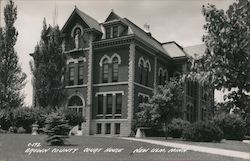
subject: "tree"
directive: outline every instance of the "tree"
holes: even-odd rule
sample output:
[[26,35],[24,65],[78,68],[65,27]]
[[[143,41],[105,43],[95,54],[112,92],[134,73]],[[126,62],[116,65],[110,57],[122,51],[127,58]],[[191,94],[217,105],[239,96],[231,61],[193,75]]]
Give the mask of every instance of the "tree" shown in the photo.
[[61,111],[56,111],[58,112],[53,112],[47,116],[45,123],[45,133],[49,136],[46,138],[46,142],[51,144],[52,145],[64,145],[67,138],[69,138],[68,134],[70,130],[71,127],[69,126],[68,121],[65,116]]
[[[136,114],[138,123],[138,125],[143,126],[149,126],[152,128],[156,127],[157,128],[160,126],[165,125],[166,128],[167,126],[173,118],[177,118],[181,116],[181,111],[183,98],[183,94],[182,81],[176,78],[172,78],[163,86],[158,86],[154,89],[152,98],[150,99],[149,103],[144,103],[140,104],[140,106],[142,110],[140,111]],[[166,130],[166,134],[167,136],[167,132]]]
[[4,9],[4,15],[5,25],[4,29],[0,28],[0,109],[5,109],[16,108],[20,106],[22,106],[24,97],[21,93],[21,91],[23,88],[25,84],[26,74],[22,72],[21,66],[18,63],[18,57],[16,52],[14,48],[15,45],[17,40],[18,33],[14,25],[15,22],[17,18],[17,9],[14,4],[15,3],[11,0],[7,3],[7,4]]
[[229,92],[224,99],[228,99],[227,104],[233,104],[228,106],[233,108],[241,113],[244,118],[246,118],[250,111],[250,96],[246,93],[250,92],[250,21],[250,0],[240,0],[236,3],[231,4],[227,11],[219,10],[213,5],[211,4],[202,7],[202,12],[205,18],[206,22],[204,26],[206,33],[203,37],[203,41],[205,42],[207,49],[205,54],[199,63],[197,61],[194,70],[188,75],[200,81],[206,82],[214,88],[219,90],[224,89],[228,89]]
[[54,27],[47,27],[45,19],[44,18],[43,27],[40,43],[35,47],[35,51],[33,55],[34,63],[30,65],[32,70],[33,76],[33,85],[35,90],[36,106],[45,107],[49,106],[53,108],[57,107],[63,104],[63,101],[65,96],[63,79],[66,58],[62,51],[61,43],[62,44],[60,35],[60,31],[58,26]]

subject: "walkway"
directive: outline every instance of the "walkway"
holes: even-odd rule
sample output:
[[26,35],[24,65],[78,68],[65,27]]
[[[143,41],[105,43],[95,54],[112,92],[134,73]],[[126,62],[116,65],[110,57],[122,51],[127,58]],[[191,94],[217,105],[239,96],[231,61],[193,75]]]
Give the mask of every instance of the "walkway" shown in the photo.
[[147,139],[129,138],[122,138],[122,139],[135,141],[148,143],[158,145],[170,147],[179,148],[185,149],[193,151],[201,152],[213,154],[226,156],[228,157],[232,157],[244,159],[250,160],[250,153],[237,151],[231,150],[222,149],[216,148],[211,148],[202,146],[192,145],[177,143],[169,142],[165,141],[151,140]]

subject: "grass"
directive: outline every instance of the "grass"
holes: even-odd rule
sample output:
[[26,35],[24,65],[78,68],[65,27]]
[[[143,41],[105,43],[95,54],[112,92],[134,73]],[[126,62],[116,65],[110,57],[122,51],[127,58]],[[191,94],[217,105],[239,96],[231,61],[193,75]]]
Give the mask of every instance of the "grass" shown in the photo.
[[166,137],[151,137],[147,139],[158,140],[167,141],[177,143],[187,144],[192,145],[204,146],[206,147],[219,148],[223,149],[239,151],[244,152],[250,152],[250,144],[242,142],[243,141],[228,140],[224,140],[224,139],[220,142],[219,143],[207,142],[195,142],[187,141],[180,139],[167,138],[169,139],[167,140],[164,138]]
[[[50,146],[45,143],[44,140],[46,136],[44,135],[39,135],[33,136],[29,134],[0,134],[0,161],[82,161],[89,160],[87,161],[102,160],[130,160],[153,161],[153,160],[162,161],[169,160],[174,161],[187,160],[191,161],[192,160],[203,161],[207,160],[222,161],[244,161],[239,159],[209,154],[203,153],[198,152],[188,151],[184,153],[170,153],[166,152],[158,153],[152,153],[148,152],[144,153],[133,153],[134,150],[141,147],[145,149],[150,149],[155,148],[164,149],[167,151],[171,149],[170,147],[166,147],[144,143],[124,140],[117,138],[100,137],[90,136],[72,136],[69,140],[69,144],[66,146]],[[40,154],[36,153],[29,155],[24,151],[28,148],[28,143],[38,143],[42,143],[40,149],[46,149],[51,148],[47,153]],[[70,149],[79,148],[73,155],[71,152],[58,153],[52,153],[51,150],[55,148],[60,149]],[[123,151],[117,153],[103,152],[106,148],[124,148]],[[82,152],[86,148],[102,148],[101,152],[92,153]]]

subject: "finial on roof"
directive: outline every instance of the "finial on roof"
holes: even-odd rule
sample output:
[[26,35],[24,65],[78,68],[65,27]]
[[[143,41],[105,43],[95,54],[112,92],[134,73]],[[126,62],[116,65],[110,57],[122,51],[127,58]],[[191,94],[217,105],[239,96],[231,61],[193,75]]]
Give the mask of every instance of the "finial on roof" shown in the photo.
[[111,9],[111,12],[114,12],[114,9]]
[[77,6],[75,5],[76,10],[77,8]]

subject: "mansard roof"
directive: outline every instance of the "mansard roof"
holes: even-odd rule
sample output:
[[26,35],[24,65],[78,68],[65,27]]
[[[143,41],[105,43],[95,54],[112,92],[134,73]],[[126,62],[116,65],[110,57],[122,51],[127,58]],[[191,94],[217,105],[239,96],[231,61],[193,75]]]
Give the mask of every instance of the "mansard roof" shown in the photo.
[[96,30],[100,32],[102,32],[101,27],[98,21],[97,21],[93,18],[83,12],[76,7],[75,8],[74,10],[66,22],[62,29],[62,33],[68,25],[76,14],[80,16],[83,21],[88,25],[88,27]]

